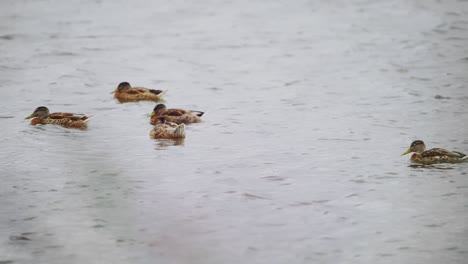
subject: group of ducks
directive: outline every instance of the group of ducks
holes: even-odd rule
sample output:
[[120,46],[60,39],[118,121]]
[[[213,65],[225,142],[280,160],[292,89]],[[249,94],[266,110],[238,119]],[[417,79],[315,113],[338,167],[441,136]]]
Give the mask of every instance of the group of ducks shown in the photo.
[[[163,104],[159,104],[154,107],[153,112],[149,115],[150,119],[150,124],[154,126],[150,133],[151,138],[164,139],[179,139],[185,137],[185,124],[200,122],[204,112],[179,109],[169,109]],[[427,150],[424,142],[420,140],[416,140],[411,144],[409,149],[402,154],[415,153],[411,156],[410,160],[414,162],[427,165],[437,163],[452,163],[468,161],[468,156],[460,152],[437,148]],[[44,124],[54,124],[72,128],[86,128],[91,116],[86,116],[81,114],[65,113],[50,113],[46,107],[42,106],[35,109],[35,111],[25,119],[35,118],[31,120],[31,125]],[[153,101],[157,102],[161,100],[166,91],[156,90],[140,87],[133,87],[127,82],[121,82],[113,92],[115,98],[121,102],[148,101]]]
[[[154,108],[150,115],[150,124],[154,126],[150,133],[150,137],[158,139],[178,139],[185,138],[185,124],[201,122],[201,116],[205,113],[200,111],[192,111],[181,109],[169,109],[163,104],[157,104]],[[86,128],[88,122],[93,117],[81,114],[67,113],[60,112],[54,113],[50,113],[48,107],[40,106],[35,109],[33,113],[25,119],[33,118],[30,123],[31,125],[44,124],[54,124],[69,128]],[[133,87],[127,82],[121,82],[113,92],[115,98],[121,102],[152,101],[157,102],[161,100],[166,91],[156,90],[140,87]]]

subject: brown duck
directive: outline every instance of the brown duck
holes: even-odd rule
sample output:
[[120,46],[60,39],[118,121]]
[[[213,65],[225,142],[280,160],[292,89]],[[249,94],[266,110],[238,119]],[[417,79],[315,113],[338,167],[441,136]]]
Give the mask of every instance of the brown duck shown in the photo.
[[164,117],[166,121],[172,122],[178,124],[183,124],[196,123],[201,122],[201,116],[205,113],[201,111],[186,110],[180,109],[169,109],[163,104],[159,104],[154,107],[153,112],[149,114],[150,118],[150,122],[153,126],[157,122],[160,117]]
[[427,165],[439,163],[456,163],[466,161],[468,161],[468,156],[460,152],[456,151],[450,151],[445,149],[439,148],[435,148],[427,150],[424,142],[420,140],[415,140],[410,146],[402,155],[406,155],[406,154],[414,152],[410,159],[413,162]]
[[118,86],[112,93],[114,93],[114,98],[118,99],[120,102],[143,101],[153,101],[157,102],[161,100],[163,95],[168,91],[156,90],[150,89],[142,87],[133,87],[127,82],[121,82]]
[[91,116],[86,116],[81,114],[65,113],[62,112],[58,113],[49,113],[49,108],[42,106],[37,108],[36,108],[34,112],[25,119],[33,118],[30,123],[31,125],[44,124],[51,124],[60,125],[64,127],[71,128],[87,128],[87,123],[91,118]]
[[171,122],[167,121],[164,117],[160,117],[156,122],[153,128],[150,132],[150,136],[151,138],[162,139],[178,139],[185,138],[185,124],[178,124]]

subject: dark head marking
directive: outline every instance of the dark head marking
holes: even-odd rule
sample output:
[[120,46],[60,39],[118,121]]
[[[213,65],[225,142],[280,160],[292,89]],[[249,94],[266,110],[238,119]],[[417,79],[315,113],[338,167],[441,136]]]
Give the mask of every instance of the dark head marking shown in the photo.
[[153,110],[155,113],[162,109],[164,109],[167,107],[163,104],[159,104],[155,106]]
[[41,118],[45,118],[49,115],[49,111],[47,107],[41,106],[39,107],[37,107],[31,115],[25,118],[27,119],[35,117]]
[[425,145],[423,141],[419,140],[417,140],[413,142],[412,143],[410,147],[413,147],[419,145]]
[[118,86],[118,87],[123,86],[129,86],[131,85],[127,82],[121,82]]
[[122,82],[118,85],[117,89],[120,91],[123,91],[132,87],[131,86],[128,82]]
[[34,112],[34,113],[39,112],[45,112],[49,113],[49,112],[48,108],[44,106],[39,106],[41,107],[37,107]]

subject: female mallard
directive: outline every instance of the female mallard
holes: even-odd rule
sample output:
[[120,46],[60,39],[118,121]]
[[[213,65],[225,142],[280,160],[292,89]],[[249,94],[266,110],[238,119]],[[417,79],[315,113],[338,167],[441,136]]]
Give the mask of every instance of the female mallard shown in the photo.
[[155,90],[141,87],[133,87],[127,82],[121,82],[118,86],[112,93],[114,93],[114,98],[117,98],[120,102],[139,101],[154,101],[156,102],[161,100],[166,91],[159,90]]
[[414,152],[410,159],[410,160],[414,162],[428,165],[436,163],[455,163],[459,162],[468,161],[468,156],[460,152],[456,151],[450,151],[445,149],[439,148],[434,148],[426,151],[426,147],[423,141],[417,140],[410,145],[409,149],[405,151],[402,155],[405,155],[409,153]]
[[169,109],[163,104],[159,104],[154,107],[153,112],[149,115],[151,118],[150,122],[153,126],[157,122],[160,117],[164,117],[168,121],[178,124],[184,123],[185,124],[201,122],[201,116],[205,113],[200,111],[192,111],[180,109]]
[[153,128],[150,132],[150,137],[158,139],[178,139],[185,138],[185,124],[176,124],[172,122],[167,121],[164,117],[160,117]]
[[36,108],[34,112],[25,119],[35,118],[31,120],[30,125],[45,124],[54,124],[59,125],[70,128],[87,128],[87,122],[92,118],[81,114],[65,113],[49,113],[49,108],[42,106],[37,108]]

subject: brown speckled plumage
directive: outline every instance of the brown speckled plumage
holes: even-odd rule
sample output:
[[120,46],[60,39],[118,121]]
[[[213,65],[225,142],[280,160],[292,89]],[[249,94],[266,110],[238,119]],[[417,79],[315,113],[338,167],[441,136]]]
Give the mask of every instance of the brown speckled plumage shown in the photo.
[[160,118],[156,123],[152,130],[150,132],[150,137],[158,139],[174,139],[185,138],[185,125],[183,124],[177,124],[170,122],[166,121],[164,118]]
[[42,106],[37,108],[31,115],[27,117],[27,119],[35,117],[31,121],[30,125],[45,124],[51,124],[58,125],[69,128],[87,128],[87,122],[92,118],[81,114],[65,113],[49,113],[49,110],[45,107]]
[[113,92],[115,98],[121,102],[142,101],[153,101],[157,102],[161,100],[163,95],[167,92],[160,90],[155,90],[142,87],[133,87],[127,82],[121,82],[118,86]]
[[157,104],[153,111],[150,115],[151,117],[150,122],[153,126],[157,122],[160,117],[164,117],[166,121],[172,122],[178,124],[183,124],[196,123],[201,122],[201,116],[205,113],[200,111],[192,111],[180,109],[167,109],[164,104]]
[[415,140],[411,145],[409,149],[401,155],[405,155],[409,153],[414,152],[410,159],[413,162],[427,165],[431,164],[442,163],[457,163],[461,162],[468,161],[468,157],[463,153],[456,151],[450,151],[445,149],[439,148],[435,148],[427,150],[424,142],[420,140]]

